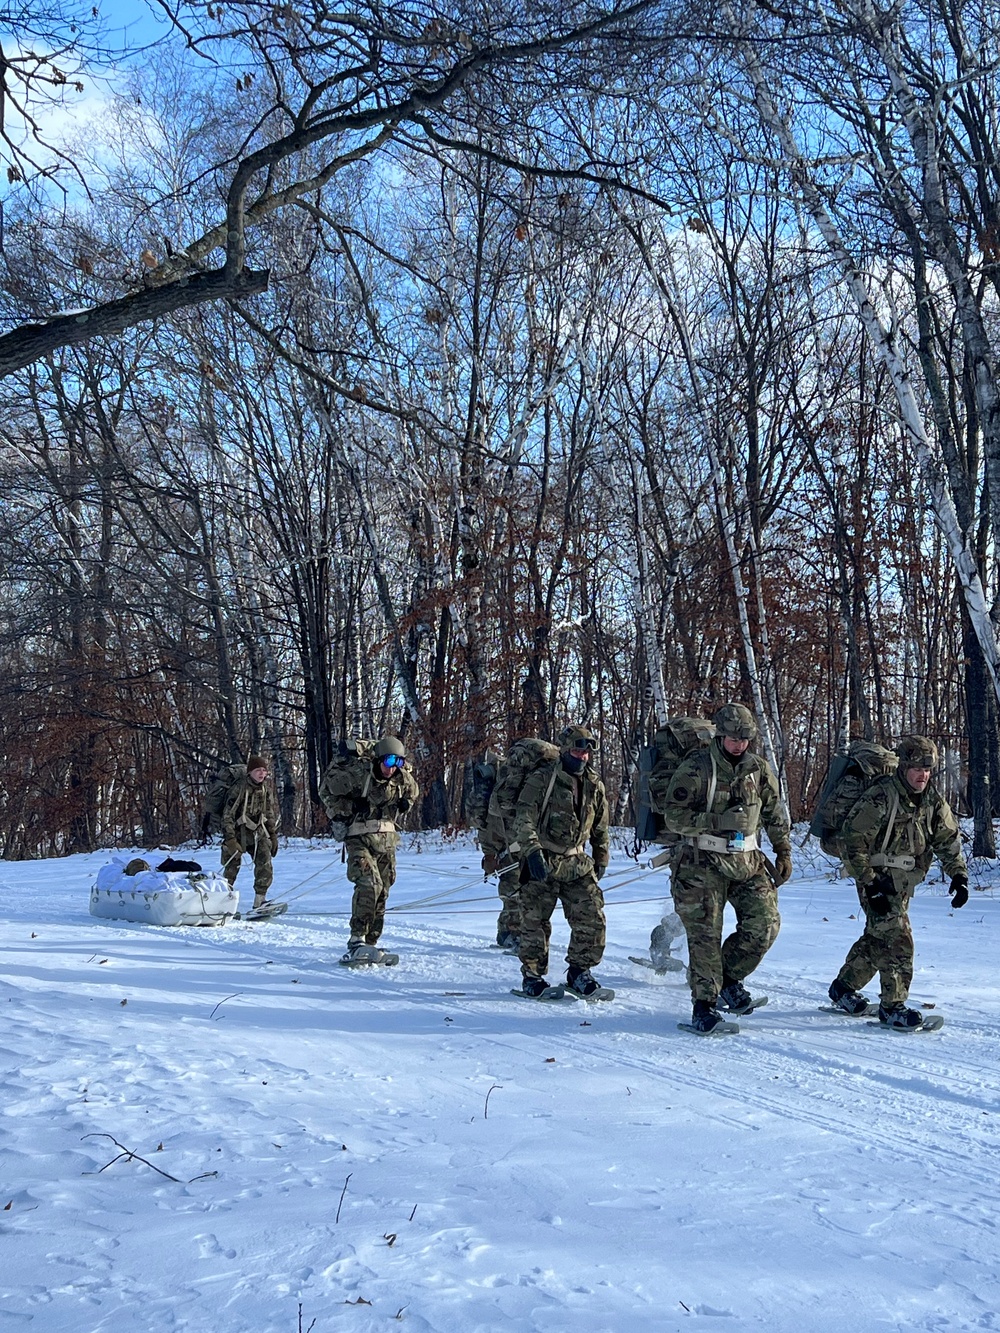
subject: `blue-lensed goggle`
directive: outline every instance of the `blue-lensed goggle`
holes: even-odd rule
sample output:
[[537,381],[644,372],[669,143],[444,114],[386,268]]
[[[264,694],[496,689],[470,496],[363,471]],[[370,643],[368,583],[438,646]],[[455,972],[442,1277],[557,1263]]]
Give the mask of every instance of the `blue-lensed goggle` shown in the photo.
[[385,766],[391,769],[396,768],[402,768],[405,764],[405,757],[393,754],[389,754],[383,757],[382,762]]

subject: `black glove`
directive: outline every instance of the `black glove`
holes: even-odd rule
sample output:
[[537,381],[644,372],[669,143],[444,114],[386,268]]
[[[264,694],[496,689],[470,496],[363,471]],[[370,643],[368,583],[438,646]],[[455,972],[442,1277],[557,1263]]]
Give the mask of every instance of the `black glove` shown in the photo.
[[348,821],[330,818],[329,823],[330,830],[332,837],[336,840],[343,841],[347,835],[349,826]]
[[529,853],[526,860],[530,880],[539,882],[547,879],[549,871],[546,859],[543,853],[539,848]]
[[969,900],[968,877],[964,872],[959,872],[951,878],[949,890],[953,909],[961,909]]
[[607,863],[595,863],[595,867],[594,867],[596,879],[600,881],[606,873],[608,867]]
[[396,802],[397,811],[400,816],[404,816],[409,813],[412,807],[412,800],[408,797],[402,797]]
[[498,855],[493,851],[484,851],[482,857],[482,869],[485,877],[488,877],[496,873],[498,862]]
[[270,838],[270,850],[272,858],[278,854],[279,847],[279,843],[277,835]]
[[791,878],[792,870],[791,847],[783,847],[775,850],[775,886],[779,887],[783,885]]
[[892,876],[883,871],[875,875],[873,880],[865,889],[866,906],[876,915],[887,915],[890,909],[890,899],[894,891]]

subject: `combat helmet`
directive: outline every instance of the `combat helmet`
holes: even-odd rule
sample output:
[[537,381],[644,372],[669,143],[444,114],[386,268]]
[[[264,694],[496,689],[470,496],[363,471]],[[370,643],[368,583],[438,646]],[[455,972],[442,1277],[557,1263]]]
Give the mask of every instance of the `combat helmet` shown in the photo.
[[379,739],[375,748],[375,758],[383,759],[391,755],[404,759],[406,755],[405,747],[397,737],[390,735],[386,735]]
[[713,718],[718,736],[740,740],[753,741],[757,737],[758,729],[752,713],[744,705],[736,703],[727,703],[717,710]]
[[900,769],[915,768],[937,768],[939,753],[936,744],[929,738],[917,735],[909,735],[901,737],[896,749]]
[[562,729],[557,738],[560,749],[565,752],[574,749],[588,749],[592,751],[597,750],[598,742],[592,728],[584,724],[569,724]]

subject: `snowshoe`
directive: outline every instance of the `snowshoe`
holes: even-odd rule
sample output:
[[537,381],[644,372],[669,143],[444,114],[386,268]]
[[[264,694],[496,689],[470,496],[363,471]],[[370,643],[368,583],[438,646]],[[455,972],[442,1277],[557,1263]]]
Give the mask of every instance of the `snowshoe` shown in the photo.
[[628,960],[633,963],[647,968],[654,971],[658,975],[666,975],[667,973],[684,971],[685,965],[682,960],[669,956],[661,958],[661,962],[654,962],[649,959],[636,956],[629,956]]
[[713,1004],[705,1001],[695,1001],[691,1023],[678,1023],[678,1029],[702,1036],[718,1036],[740,1033],[739,1025],[723,1019]]
[[878,1012],[878,1006],[869,1002],[864,995],[848,986],[838,978],[831,983],[828,992],[834,1011],[842,1012],[850,1016],[864,1016]]
[[588,1001],[608,1001],[614,998],[614,990],[603,986],[594,978],[588,969],[582,969],[570,968],[567,974],[566,994],[575,998],[581,998]]
[[918,1010],[900,1004],[891,1006],[879,1005],[878,1023],[870,1023],[869,1026],[880,1027],[886,1030],[898,1032],[935,1031],[944,1025],[944,1018],[939,1015],[924,1015]]
[[245,914],[244,919],[248,921],[265,921],[284,914],[288,909],[288,904],[284,902],[265,901],[259,906],[255,906]]
[[544,978],[528,977],[523,980],[522,989],[512,989],[510,994],[523,998],[541,1001],[552,1001],[564,999],[565,994],[565,988],[562,984],[552,985]]
[[346,953],[340,960],[340,965],[348,967],[392,966],[398,965],[400,955],[387,952],[376,946],[359,943],[349,945]]
[[843,1017],[846,1016],[860,1018],[867,1018],[877,1016],[879,1009],[879,1004],[865,1001],[865,1008],[855,1011],[849,1011],[839,1006],[833,1005],[820,1005],[818,1011]]
[[751,1014],[754,1010],[762,1007],[768,1003],[768,996],[753,997],[739,981],[733,981],[724,986],[719,997],[725,1009],[742,1017]]

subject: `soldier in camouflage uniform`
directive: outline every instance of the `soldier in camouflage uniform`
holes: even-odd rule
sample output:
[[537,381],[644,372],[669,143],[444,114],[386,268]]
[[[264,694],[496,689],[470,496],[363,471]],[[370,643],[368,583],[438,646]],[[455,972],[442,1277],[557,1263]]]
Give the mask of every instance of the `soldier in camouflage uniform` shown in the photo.
[[509,842],[502,814],[492,798],[502,761],[500,756],[488,750],[483,761],[473,767],[473,793],[466,810],[476,831],[482,855],[482,867],[485,878],[494,875],[504,864],[510,867],[500,873],[498,891],[502,904],[497,923],[496,942],[498,946],[515,953],[520,943],[520,908],[519,904],[520,868],[516,855],[508,853]]
[[272,858],[278,851],[278,816],[275,798],[268,781],[267,761],[258,755],[250,755],[247,761],[247,772],[234,783],[226,798],[221,815],[222,835],[222,870],[230,886],[234,887],[244,853],[249,853],[254,863],[254,911],[259,910],[265,902],[267,891],[273,880]]
[[968,901],[968,876],[957,822],[949,806],[930,780],[938,759],[937,747],[927,737],[907,736],[897,746],[898,765],[894,773],[878,778],[852,807],[842,827],[841,840],[846,871],[855,879],[866,922],[864,934],[856,941],[828,992],[834,1005],[853,1015],[867,1012],[867,1001],[860,991],[878,971],[881,985],[879,1020],[887,1026],[906,1029],[921,1026],[922,1014],[906,1005],[913,972],[914,944],[908,916],[908,902],[936,856],[949,879],[953,907],[960,908]]
[[347,877],[355,886],[352,902],[348,955],[378,961],[372,953],[383,930],[388,893],[396,877],[395,851],[399,841],[398,826],[419,796],[419,786],[406,765],[405,748],[395,736],[382,737],[371,752],[333,760],[326,770],[318,792],[329,816],[333,835],[344,840],[347,856]]
[[501,819],[490,810],[485,825],[477,830],[482,854],[482,867],[485,876],[495,874],[497,869],[506,864],[510,867],[501,872],[498,883],[498,893],[503,903],[498,916],[496,938],[497,945],[509,951],[517,951],[520,946],[521,922],[520,897],[520,868],[517,860],[508,853],[508,839]]
[[[752,713],[740,704],[727,704],[715,714],[716,735],[709,745],[690,754],[676,770],[661,810],[665,828],[679,836],[680,845],[672,864],[672,897],[687,934],[694,1029],[708,1034],[724,1022],[716,1009],[720,998],[731,1012],[746,1013],[754,1003],[741,982],[755,970],[778,935],[780,922],[776,891],[791,875],[790,823],[780,797],[776,774],[764,758],[748,750],[758,731]],[[766,830],[776,857],[773,882],[759,844],[760,829]],[[726,902],[735,908],[736,930],[721,942]]]
[[[567,955],[567,986],[586,998],[602,989],[590,971],[603,957],[606,933],[603,896],[598,883],[609,862],[609,817],[604,785],[590,765],[597,742],[590,727],[571,724],[559,736],[560,757],[536,769],[525,782],[518,803],[513,833],[522,859],[520,959],[524,994],[537,997],[546,991],[551,917],[559,901],[572,930]],[[584,850],[589,839],[592,856]]]

